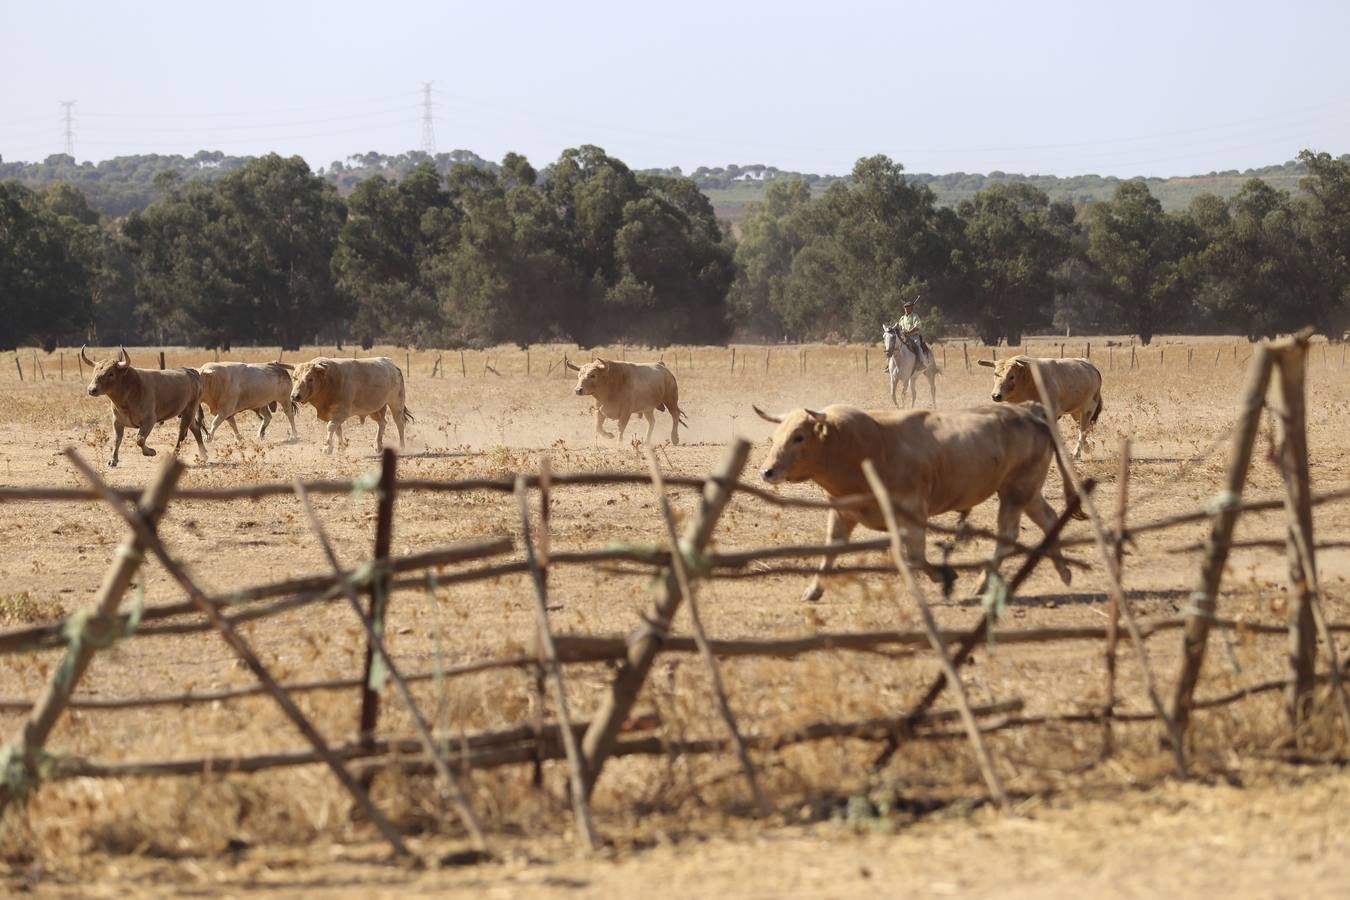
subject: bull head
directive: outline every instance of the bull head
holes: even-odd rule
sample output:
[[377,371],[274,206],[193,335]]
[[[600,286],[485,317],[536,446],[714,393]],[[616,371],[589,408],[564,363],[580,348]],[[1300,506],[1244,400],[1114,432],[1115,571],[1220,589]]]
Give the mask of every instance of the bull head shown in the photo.
[[760,470],[761,478],[771,484],[805,481],[814,477],[819,470],[822,454],[826,452],[825,443],[832,431],[823,412],[807,409],[798,410],[776,419],[755,407],[756,411],[763,419],[780,423],[772,437],[771,445]]
[[291,395],[291,402],[296,405],[308,402],[315,392],[316,387],[322,384],[326,376],[329,363],[325,360],[315,360],[301,365],[294,371]]
[[573,392],[579,396],[596,396],[602,388],[602,384],[607,380],[608,373],[608,366],[606,362],[597,358],[590,363],[576,369],[579,377]]

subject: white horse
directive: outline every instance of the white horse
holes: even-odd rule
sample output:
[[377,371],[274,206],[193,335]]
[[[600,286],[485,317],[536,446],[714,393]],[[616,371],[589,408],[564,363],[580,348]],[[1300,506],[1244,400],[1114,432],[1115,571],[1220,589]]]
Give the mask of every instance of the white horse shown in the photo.
[[897,384],[905,384],[900,393],[903,398],[905,387],[909,393],[909,407],[916,407],[916,377],[921,371],[929,383],[931,404],[936,409],[935,379],[939,372],[930,350],[925,349],[924,367],[920,368],[918,357],[901,338],[898,325],[883,324],[883,343],[887,360],[887,370],[890,380],[893,405],[900,406],[896,396]]

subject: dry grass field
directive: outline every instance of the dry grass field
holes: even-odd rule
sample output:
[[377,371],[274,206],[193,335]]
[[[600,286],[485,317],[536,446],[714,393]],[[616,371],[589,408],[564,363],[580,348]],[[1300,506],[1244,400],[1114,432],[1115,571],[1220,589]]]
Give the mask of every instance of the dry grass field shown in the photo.
[[[1285,730],[1278,693],[1197,714],[1193,730],[1194,782],[1174,782],[1156,723],[1117,726],[1117,754],[1101,763],[1098,726],[1051,725],[992,734],[988,741],[1017,814],[988,808],[974,755],[963,740],[906,745],[877,778],[866,775],[876,745],[839,738],[755,755],[775,816],[755,820],[733,754],[612,760],[595,793],[595,818],[609,848],[584,858],[572,827],[564,763],[549,763],[542,792],[526,766],[473,773],[472,795],[499,857],[487,865],[412,870],[392,865],[375,829],[349,816],[349,800],[317,765],[246,776],[64,781],[48,785],[0,830],[0,867],[8,890],[73,895],[289,893],[534,895],[554,892],[779,895],[1127,896],[1221,892],[1231,896],[1335,896],[1350,873],[1350,777],[1334,766],[1296,765],[1271,758]],[[415,416],[399,472],[406,477],[455,478],[532,471],[545,452],[557,471],[646,470],[637,447],[593,437],[591,407],[557,366],[566,347],[443,354],[441,377],[429,377],[437,354],[376,347],[410,369],[408,403]],[[1098,499],[1108,510],[1116,490],[1119,436],[1132,438],[1131,521],[1204,507],[1221,488],[1225,444],[1252,347],[1225,339],[1163,340],[1139,352],[1092,337],[1092,358],[1103,369],[1105,409],[1082,472],[1099,480]],[[745,477],[752,479],[771,427],[754,416],[750,403],[776,410],[835,402],[890,407],[880,348],[808,346],[769,348],[720,348],[608,349],[602,355],[667,362],[676,373],[690,425],[658,455],[669,474],[703,476],[719,465],[734,434],[757,442]],[[722,670],[743,730],[771,734],[809,721],[895,715],[913,704],[937,668],[930,654],[874,655],[819,652],[792,659],[732,658]],[[42,621],[89,605],[123,531],[113,512],[99,503],[18,503],[0,507],[0,628]],[[325,569],[297,501],[287,496],[259,501],[173,503],[159,533],[210,594]],[[67,714],[49,747],[107,762],[305,748],[271,700],[252,698],[226,704]],[[70,349],[42,359],[47,380],[34,381],[30,351],[18,354],[27,379],[0,369],[0,457],[5,485],[80,485],[61,449],[72,444],[101,467],[112,453],[109,401],[86,396]],[[703,582],[698,590],[706,628],[717,638],[920,627],[918,612],[895,577],[842,573],[815,606],[798,601],[805,576]],[[530,583],[522,576],[395,596],[389,614],[390,649],[408,671],[519,652],[534,644]],[[286,444],[284,419],[258,443],[255,417],[241,413],[242,444],[222,428],[202,465],[189,438],[183,488],[364,475],[376,466],[373,424],[348,426],[349,447],[329,458],[321,452],[322,426],[307,406],[299,418],[302,441]],[[974,703],[1023,698],[1028,714],[1097,710],[1104,695],[1100,644],[999,645],[996,638],[964,673]],[[97,655],[77,694],[100,699],[249,685],[253,679],[216,635],[198,634],[127,641]],[[305,680],[358,676],[365,640],[346,605],[328,603],[242,628],[276,676]],[[558,487],[551,517],[555,549],[599,548],[612,540],[661,543],[664,532],[649,488]],[[513,497],[484,491],[451,496],[400,494],[392,543],[403,554],[473,537],[520,534]],[[557,632],[628,634],[651,602],[649,578],[562,567],[551,576]],[[1308,411],[1314,490],[1344,486],[1350,461],[1350,389],[1343,347],[1315,344],[1310,357]],[[536,712],[528,675],[503,670],[415,688],[426,710],[451,733],[531,722]],[[1140,617],[1173,616],[1186,607],[1197,577],[1198,553],[1172,551],[1204,538],[1204,524],[1141,536],[1126,561],[1126,586]],[[1031,577],[998,629],[1105,623],[1105,583],[1090,545],[1070,552],[1091,566],[1066,590],[1048,567]],[[696,656],[661,656],[635,713],[657,713],[660,734],[677,739],[724,734]],[[465,835],[427,780],[382,773],[373,796],[428,858],[465,849]],[[1219,612],[1251,622],[1283,623],[1288,599],[1283,552],[1235,550]],[[740,496],[722,518],[713,541],[719,550],[820,541],[823,512],[773,508]],[[1286,639],[1239,633],[1214,635],[1199,695],[1211,696],[1284,675]],[[370,556],[375,504],[369,494],[314,498],[345,564]],[[989,348],[940,348],[939,409],[987,401]],[[355,734],[355,692],[300,694],[300,706],[334,742]],[[37,696],[59,656],[0,656],[0,700]],[[1350,621],[1350,553],[1332,549],[1318,557],[1331,620]],[[599,664],[568,667],[573,715],[588,718],[612,674]],[[943,627],[967,627],[983,612],[968,574],[934,608]],[[1179,662],[1180,633],[1168,632],[1147,643],[1159,680],[1170,688]],[[143,486],[156,468],[127,439],[113,484]],[[1136,655],[1122,645],[1122,709],[1147,711]],[[1247,496],[1277,496],[1282,487],[1262,436]],[[1316,510],[1318,539],[1350,538],[1350,508],[1330,504]],[[178,602],[183,595],[156,563],[144,573],[146,604]],[[1244,516],[1237,537],[1283,537],[1283,516]],[[386,691],[383,733],[410,734],[409,718]],[[168,365],[202,365],[213,354],[173,349]],[[694,492],[671,491],[679,515],[695,508]],[[1058,340],[1031,341],[1032,354],[1059,356]],[[129,348],[135,365],[154,366],[154,350]],[[990,549],[977,540],[954,554],[972,560]],[[149,444],[167,451],[174,436],[162,425]],[[23,716],[4,711],[0,723],[7,740]],[[227,356],[260,362],[276,353],[257,349]],[[1052,473],[1046,496],[1060,509],[1061,483]],[[994,505],[984,504],[971,519],[990,528]],[[286,359],[299,362],[334,348],[309,348]],[[659,413],[655,439],[669,437],[669,417]],[[820,496],[804,484],[784,493]]]

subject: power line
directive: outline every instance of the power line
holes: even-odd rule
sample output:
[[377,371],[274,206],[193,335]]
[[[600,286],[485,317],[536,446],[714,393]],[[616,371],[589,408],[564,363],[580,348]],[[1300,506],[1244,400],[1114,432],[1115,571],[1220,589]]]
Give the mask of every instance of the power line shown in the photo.
[[429,156],[433,158],[436,154],[436,142],[435,138],[432,99],[432,86],[434,82],[422,82],[423,88],[422,149]]
[[65,154],[74,159],[73,114],[73,107],[77,101],[73,100],[71,101],[59,101],[64,108],[64,132]]

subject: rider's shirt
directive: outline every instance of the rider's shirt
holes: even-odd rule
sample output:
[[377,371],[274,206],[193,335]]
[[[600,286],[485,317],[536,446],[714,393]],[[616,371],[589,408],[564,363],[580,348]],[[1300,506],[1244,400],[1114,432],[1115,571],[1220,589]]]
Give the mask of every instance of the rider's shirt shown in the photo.
[[908,313],[901,316],[898,324],[902,332],[908,335],[916,333],[920,328],[921,323],[918,316],[912,313]]

